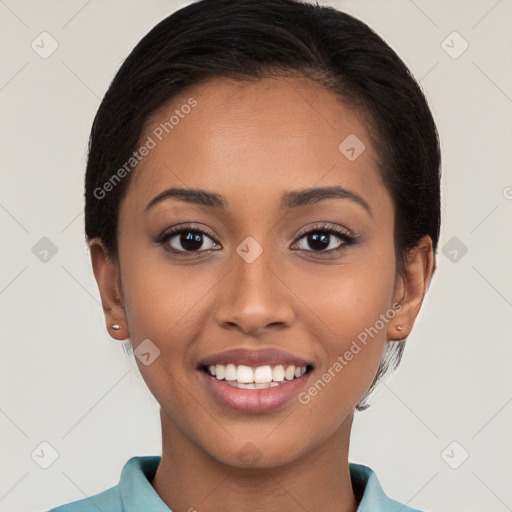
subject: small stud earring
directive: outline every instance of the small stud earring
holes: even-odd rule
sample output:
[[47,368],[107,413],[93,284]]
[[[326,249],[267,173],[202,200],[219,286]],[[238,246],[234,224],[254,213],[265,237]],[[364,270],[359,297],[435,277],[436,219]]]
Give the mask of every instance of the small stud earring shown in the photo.
[[398,332],[402,332],[403,328],[403,326],[402,325],[398,325],[397,324],[396,329]]
[[116,331],[121,329],[121,326],[117,324],[112,324],[111,327],[112,329],[116,330]]

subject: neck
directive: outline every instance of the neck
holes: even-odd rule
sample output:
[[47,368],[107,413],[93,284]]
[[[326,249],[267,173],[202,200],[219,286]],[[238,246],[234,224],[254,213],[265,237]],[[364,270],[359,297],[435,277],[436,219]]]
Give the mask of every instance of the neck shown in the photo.
[[228,465],[212,457],[180,432],[169,418],[162,413],[162,458],[151,484],[160,497],[174,511],[187,511],[214,512],[221,508],[225,512],[235,512],[240,510],[294,512],[298,510],[322,510],[326,512],[357,512],[358,502],[353,491],[349,472],[348,451],[353,414],[346,419],[334,435],[310,452],[289,463],[275,467],[252,468],[248,469]]

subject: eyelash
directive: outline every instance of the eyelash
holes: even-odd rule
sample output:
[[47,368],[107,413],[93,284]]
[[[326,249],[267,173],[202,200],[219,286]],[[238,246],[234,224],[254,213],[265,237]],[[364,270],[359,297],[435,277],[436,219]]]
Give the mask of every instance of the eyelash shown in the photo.
[[[170,248],[166,243],[177,235],[190,232],[204,235],[211,239],[216,244],[218,244],[214,237],[205,230],[189,225],[184,225],[171,228],[160,235],[155,239],[155,243],[163,245],[165,250],[178,255],[186,257],[194,256],[201,253],[219,249],[209,249],[197,251],[183,251]],[[298,235],[298,240],[301,240],[307,236],[314,233],[319,233],[333,235],[344,241],[339,247],[325,251],[318,251],[299,249],[309,253],[337,254],[346,249],[346,247],[352,245],[357,242],[358,237],[348,234],[347,232],[329,225],[324,224],[313,228]]]

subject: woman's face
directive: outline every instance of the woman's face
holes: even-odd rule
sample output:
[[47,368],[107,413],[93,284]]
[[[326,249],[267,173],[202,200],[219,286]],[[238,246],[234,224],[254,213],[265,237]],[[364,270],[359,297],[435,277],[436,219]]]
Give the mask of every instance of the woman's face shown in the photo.
[[[380,362],[386,338],[402,338],[395,328],[401,317],[391,306],[403,297],[403,281],[397,274],[393,239],[394,205],[378,173],[376,155],[366,128],[357,112],[343,105],[332,92],[306,79],[278,78],[245,83],[219,78],[189,89],[152,117],[141,140],[149,149],[137,167],[120,208],[118,231],[119,279],[125,317],[118,319],[133,344],[141,374],[160,405],[164,432],[221,462],[237,466],[271,467],[296,460],[334,437],[348,436],[354,407],[371,383]],[[238,380],[218,379],[223,376],[246,382],[275,380],[279,384],[236,387]],[[199,195],[163,194],[171,189],[205,191]],[[308,368],[305,374],[291,381],[291,366]],[[187,225],[182,234],[164,235]]]

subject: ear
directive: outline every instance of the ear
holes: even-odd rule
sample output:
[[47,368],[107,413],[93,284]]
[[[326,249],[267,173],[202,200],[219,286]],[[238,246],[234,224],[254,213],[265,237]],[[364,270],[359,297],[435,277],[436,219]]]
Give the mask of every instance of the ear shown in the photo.
[[405,269],[398,274],[393,304],[399,303],[401,307],[391,322],[388,323],[387,335],[387,339],[392,340],[401,340],[409,336],[421,307],[423,300],[431,280],[433,269],[434,258],[432,242],[430,236],[424,236],[420,240],[416,247],[410,251],[406,258]]
[[[129,333],[128,329],[120,284],[120,276],[118,263],[109,257],[108,252],[99,238],[94,238],[89,243],[90,254],[94,274],[99,290],[106,323],[107,330],[112,338],[120,341],[129,338]],[[118,325],[119,329],[114,329],[112,325]]]

